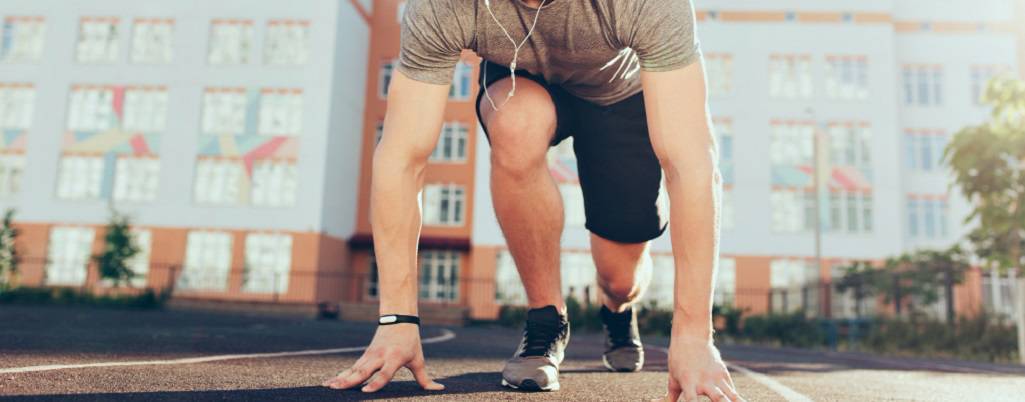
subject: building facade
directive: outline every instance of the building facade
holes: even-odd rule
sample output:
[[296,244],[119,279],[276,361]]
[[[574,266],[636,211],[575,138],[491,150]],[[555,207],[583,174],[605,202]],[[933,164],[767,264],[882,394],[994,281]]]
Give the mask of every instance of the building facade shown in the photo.
[[[174,285],[176,298],[341,304],[347,316],[374,316],[378,287],[369,216],[371,163],[386,109],[387,90],[398,56],[403,0],[321,0],[285,5],[265,0],[161,3],[100,0],[67,6],[44,0],[15,2],[0,8],[5,25],[0,50],[0,94],[5,138],[0,156],[0,206],[16,209],[28,262],[22,281],[63,286],[90,285],[98,281],[87,257],[99,250],[110,205],[133,217],[146,252],[139,259],[140,283],[155,287]],[[959,128],[985,120],[987,109],[978,100],[988,78],[1004,73],[1025,76],[1025,0],[964,1],[874,0],[858,2],[709,0],[695,3],[725,184],[721,259],[715,299],[756,313],[805,309],[832,317],[852,316],[859,305],[829,285],[849,260],[881,260],[913,249],[946,247],[962,237],[968,207],[939,163],[943,147]],[[422,199],[424,223],[420,254],[420,296],[425,307],[492,319],[502,304],[522,304],[526,299],[491,206],[489,149],[474,114],[478,57],[466,51],[454,75],[439,143],[430,159]],[[550,166],[564,200],[566,216],[561,272],[564,292],[579,299],[599,300],[571,146],[568,141],[550,152]],[[985,307],[1006,312],[1009,287],[995,275],[974,269],[954,294],[959,312],[970,313]],[[652,303],[671,306],[673,265],[668,234],[652,243],[656,277],[646,297]],[[816,266],[815,221],[820,221],[822,265]]]
[[4,208],[14,208],[22,233],[19,244],[24,259],[19,282],[60,286],[91,286],[98,280],[89,258],[103,247],[103,227],[114,209],[131,217],[142,250],[133,263],[140,275],[135,283],[162,288],[174,286],[176,295],[212,299],[314,301],[340,297],[340,274],[348,259],[346,242],[356,231],[355,209],[360,163],[358,125],[363,119],[362,93],[370,31],[359,11],[346,1],[318,0],[292,4],[269,1],[185,1],[167,2],[112,0],[67,3],[58,0],[6,2],[0,9],[5,22],[0,50],[0,75],[5,119],[3,152]]

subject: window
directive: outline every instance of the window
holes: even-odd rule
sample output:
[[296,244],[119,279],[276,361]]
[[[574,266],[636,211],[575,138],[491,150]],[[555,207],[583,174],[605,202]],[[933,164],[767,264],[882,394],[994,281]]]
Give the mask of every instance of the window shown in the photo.
[[473,69],[468,63],[462,62],[458,62],[455,67],[453,81],[450,87],[449,98],[450,100],[465,101],[469,99],[470,95]]
[[844,123],[835,123],[829,125],[830,164],[834,166],[845,166],[854,167],[864,170],[870,170],[872,162],[871,151],[871,132],[866,124]]
[[720,258],[718,268],[716,274],[715,287],[713,297],[714,305],[735,305],[736,279],[736,261],[731,258]]
[[218,205],[240,205],[242,201],[242,185],[245,172],[241,161],[232,159],[199,158],[196,164],[196,178],[194,184],[194,199],[197,204]]
[[971,67],[971,79],[973,102],[977,105],[983,105],[983,98],[989,83],[992,78],[1011,72],[1011,68],[1006,66],[980,65],[976,65]]
[[843,233],[871,233],[873,226],[873,215],[872,194],[867,191],[856,191],[841,189],[831,189],[829,197],[828,204],[823,207],[828,209],[829,229],[834,232]]
[[168,109],[168,94],[165,87],[130,87],[125,89],[124,98],[123,129],[132,132],[164,132],[166,128]]
[[71,131],[101,132],[116,128],[116,117],[114,109],[115,88],[103,86],[73,86],[70,93],[67,129]]
[[459,292],[460,255],[457,251],[441,250],[423,250],[419,252],[420,268],[420,278],[419,295],[421,300],[444,302],[453,302],[458,300]]
[[787,313],[807,309],[816,310],[816,293],[819,274],[814,264],[810,261],[795,259],[775,259],[770,262],[770,285],[772,289],[771,302],[771,311],[775,313]]
[[289,272],[291,264],[292,245],[293,241],[291,236],[286,234],[267,234],[253,233],[246,236],[245,247],[245,269],[242,290],[246,292],[282,294],[288,292]]
[[93,228],[65,226],[56,226],[51,229],[48,250],[45,281],[47,285],[68,286],[81,286],[85,284],[89,262],[91,257],[94,232]]
[[811,166],[813,164],[814,126],[808,123],[784,122],[772,122],[772,133],[769,154],[771,164],[775,167]]
[[813,95],[813,82],[811,70],[811,59],[809,55],[787,54],[775,54],[770,56],[769,67],[770,96],[775,99],[810,99]]
[[396,62],[392,60],[382,64],[380,71],[378,86],[379,99],[387,99],[388,92],[394,69]]
[[31,84],[10,84],[0,83],[0,129],[26,130],[31,128],[35,104],[36,90]]
[[814,192],[790,188],[774,188],[770,194],[770,200],[772,231],[780,233],[796,233],[814,229]]
[[295,205],[297,190],[297,177],[296,166],[292,160],[257,160],[253,162],[251,196],[252,204],[256,206],[279,207],[289,207]]
[[939,65],[905,65],[902,70],[902,74],[904,82],[904,92],[905,104],[908,106],[934,106],[943,104],[943,80],[944,78],[943,67]]
[[160,167],[159,159],[148,157],[125,157],[118,158],[116,162],[113,196],[116,201],[154,201],[157,196]]
[[832,287],[832,296],[830,297],[832,305],[832,317],[840,319],[857,318],[875,315],[875,308],[876,298],[870,294],[867,284],[861,289],[860,296],[858,290],[854,288],[842,292],[836,284],[843,277],[846,268],[846,264],[836,264],[831,267]]
[[565,227],[584,227],[586,220],[584,208],[584,204],[582,191],[579,185],[570,183],[563,183],[558,185],[559,190],[562,198],[564,210],[565,222]]
[[733,190],[732,188],[727,187],[723,189],[722,195],[720,217],[720,225],[723,230],[729,230],[734,228],[736,219],[735,214],[735,210]]
[[925,172],[932,172],[940,170],[942,163],[943,154],[947,144],[947,135],[941,130],[905,130],[906,164],[908,168],[914,171]]
[[209,43],[208,63],[212,65],[240,65],[249,63],[253,37],[253,24],[251,20],[212,20]]
[[232,237],[230,233],[213,231],[190,231],[187,236],[186,255],[184,267],[178,278],[176,285],[177,290],[223,291],[227,289],[227,281],[232,261]]
[[946,239],[948,235],[949,206],[945,195],[928,195],[924,196],[916,195],[908,195],[907,207],[908,231],[909,237],[920,239]]
[[461,226],[464,221],[465,192],[462,186],[454,185],[429,184],[425,186],[422,196],[423,214],[423,224],[428,225],[453,226]]
[[80,27],[77,48],[77,61],[81,63],[109,63],[116,62],[119,56],[120,44],[119,19],[114,17],[85,17],[80,20]]
[[729,185],[734,184],[734,161],[733,163],[734,146],[733,129],[731,120],[724,120],[720,119],[715,121],[715,126],[717,135],[719,152],[719,166],[724,184]]
[[495,279],[496,288],[495,299],[499,304],[506,305],[518,305],[523,306],[527,304],[526,294],[521,281],[514,261],[509,250],[500,250],[497,256]]
[[297,136],[302,130],[303,108],[303,94],[301,90],[289,90],[265,89],[261,91],[258,134],[272,136]]
[[836,100],[866,100],[869,96],[868,67],[867,57],[862,55],[831,55],[826,57],[826,70],[825,91],[828,98]]
[[133,63],[158,64],[171,63],[173,56],[173,41],[174,21],[170,19],[136,19],[133,34],[131,59]]
[[65,155],[60,160],[57,189],[57,197],[66,200],[75,200],[98,199],[101,194],[104,172],[104,161],[102,156],[87,156]]
[[268,22],[264,50],[264,63],[272,65],[303,65],[307,63],[309,56],[309,22],[292,20],[272,20]]
[[467,157],[468,137],[468,129],[466,125],[456,122],[444,123],[438,143],[430,157],[430,161],[435,162],[465,162]]
[[0,154],[0,197],[4,197],[13,195],[19,193],[24,167],[25,159],[24,155],[16,154]]
[[238,88],[210,88],[205,91],[203,99],[203,114],[202,129],[205,134],[226,135],[243,134],[246,129],[246,124],[248,100],[244,89]]
[[4,19],[2,33],[0,40],[0,61],[7,63],[22,63],[35,62],[39,60],[43,51],[46,33],[46,23],[44,17],[27,17],[9,16]]
[[708,92],[711,97],[719,97],[729,95],[733,90],[733,58],[730,54],[708,53],[705,58],[705,66],[708,79]]

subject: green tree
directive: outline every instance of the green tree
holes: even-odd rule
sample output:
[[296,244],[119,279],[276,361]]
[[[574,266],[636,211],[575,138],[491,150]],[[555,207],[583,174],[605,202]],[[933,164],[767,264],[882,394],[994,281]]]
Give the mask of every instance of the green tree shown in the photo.
[[964,261],[963,252],[956,246],[946,250],[920,250],[888,258],[882,267],[877,267],[867,261],[856,261],[846,268],[844,274],[837,282],[837,289],[842,292],[853,292],[853,296],[857,302],[857,316],[862,316],[861,301],[866,298],[878,295],[883,296],[885,304],[893,304],[895,315],[902,316],[917,313],[919,308],[936,302],[944,295],[947,322],[954,322],[954,286],[963,281],[964,273],[969,265]]
[[127,264],[140,251],[134,240],[131,230],[130,219],[126,216],[112,210],[112,216],[106,228],[104,249],[102,253],[93,257],[98,266],[101,279],[111,281],[116,288],[128,282],[136,275]]
[[15,213],[15,209],[9,209],[5,212],[0,229],[0,290],[13,287],[16,283],[20,258],[16,248],[16,239],[20,232],[18,229],[13,226],[13,217]]
[[[944,161],[953,171],[956,184],[971,204],[972,210],[966,220],[973,228],[967,239],[972,243],[976,255],[1004,271],[1021,269],[1025,246],[1025,81],[1000,76],[989,83],[983,99],[993,109],[988,121],[978,125],[966,127],[956,133],[944,154]],[[1025,275],[1018,274],[1017,309],[1019,358],[1025,365]]]

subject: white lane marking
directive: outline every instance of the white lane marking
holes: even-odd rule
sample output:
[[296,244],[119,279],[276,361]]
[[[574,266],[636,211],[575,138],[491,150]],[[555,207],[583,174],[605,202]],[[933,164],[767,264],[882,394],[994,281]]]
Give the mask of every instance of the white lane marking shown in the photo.
[[[103,362],[76,364],[61,364],[32,366],[0,369],[0,374],[22,373],[69,369],[105,367],[137,366],[144,365],[171,365],[203,363],[217,361],[243,359],[267,358],[331,354],[357,352],[365,350],[367,346],[277,352],[244,354],[215,355],[198,357],[163,360],[129,361],[115,362]],[[457,337],[453,331],[446,329],[442,329],[442,334],[434,337],[423,339],[422,344],[438,343],[448,341]]]
[[[760,383],[778,394],[790,402],[812,402],[812,399],[794,390],[764,374],[748,369],[739,365],[726,362],[727,366],[731,369],[741,373]],[[666,347],[648,346],[653,349],[658,350],[668,355],[669,351]]]

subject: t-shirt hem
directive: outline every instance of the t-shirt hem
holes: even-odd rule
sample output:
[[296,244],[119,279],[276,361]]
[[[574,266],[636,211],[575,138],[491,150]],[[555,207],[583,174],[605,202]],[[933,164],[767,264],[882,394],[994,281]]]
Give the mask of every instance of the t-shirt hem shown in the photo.
[[405,75],[410,78],[417,81],[431,84],[442,85],[446,85],[451,84],[452,77],[447,74],[443,77],[437,75],[434,71],[428,70],[421,70],[399,63],[397,69]]
[[668,72],[686,67],[700,60],[701,56],[701,51],[695,51],[695,52],[680,60],[668,64],[660,65],[649,65],[641,64],[641,70],[649,72]]

